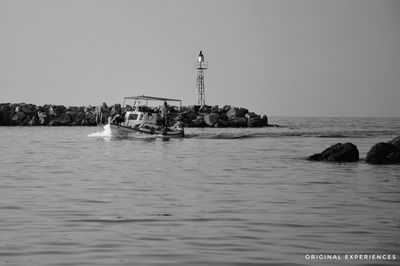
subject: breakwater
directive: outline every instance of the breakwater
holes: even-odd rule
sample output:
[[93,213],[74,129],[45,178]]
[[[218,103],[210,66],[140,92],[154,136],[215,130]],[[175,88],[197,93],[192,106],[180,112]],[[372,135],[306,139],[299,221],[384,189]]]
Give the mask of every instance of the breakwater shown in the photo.
[[[124,108],[119,104],[109,105],[104,103],[99,106],[74,106],[52,105],[48,104],[41,106],[23,103],[0,103],[0,126],[95,126],[107,123],[107,118],[110,117],[122,116],[125,111],[131,108],[129,105]],[[169,119],[183,122],[185,127],[252,127],[277,126],[268,124],[268,119],[266,115],[261,116],[244,108],[233,107],[228,105],[222,107],[202,105],[204,106],[185,106],[181,107],[180,111]]]

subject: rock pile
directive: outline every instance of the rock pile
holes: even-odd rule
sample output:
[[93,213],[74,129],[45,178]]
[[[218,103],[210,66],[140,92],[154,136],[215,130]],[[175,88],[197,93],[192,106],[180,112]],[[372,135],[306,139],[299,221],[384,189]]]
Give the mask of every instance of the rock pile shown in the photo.
[[[62,105],[49,105],[37,106],[32,104],[20,103],[0,103],[0,126],[95,126],[99,124],[106,124],[109,116],[113,118],[120,118],[124,111],[119,103],[109,106],[105,103],[99,106],[66,107]],[[182,107],[181,111],[174,117],[170,117],[171,120],[182,121],[186,127],[252,127],[275,126],[277,125],[269,125],[267,115],[261,116],[249,111],[245,108],[232,107],[227,105],[223,107],[202,105],[204,106],[194,106]],[[128,111],[130,106],[125,106]]]
[[0,103],[0,126],[96,126],[101,118],[99,110],[99,107],[90,106],[88,107],[66,107],[62,105],[48,105],[38,106],[31,104],[20,103],[16,104],[4,103]]
[[205,105],[201,106],[193,106],[183,107],[182,110],[180,120],[184,123],[185,127],[254,127],[277,126],[268,124],[268,119],[266,115],[261,116],[249,111],[248,109],[244,108],[230,107],[232,106],[226,105],[221,108],[218,106],[210,106]]

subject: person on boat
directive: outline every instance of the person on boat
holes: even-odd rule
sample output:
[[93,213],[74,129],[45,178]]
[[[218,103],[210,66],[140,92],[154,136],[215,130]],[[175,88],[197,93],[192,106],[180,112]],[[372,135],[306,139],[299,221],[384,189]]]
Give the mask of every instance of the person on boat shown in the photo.
[[166,101],[164,101],[164,103],[161,107],[161,114],[162,120],[162,124],[165,130],[167,127],[167,121],[168,109],[168,105]]

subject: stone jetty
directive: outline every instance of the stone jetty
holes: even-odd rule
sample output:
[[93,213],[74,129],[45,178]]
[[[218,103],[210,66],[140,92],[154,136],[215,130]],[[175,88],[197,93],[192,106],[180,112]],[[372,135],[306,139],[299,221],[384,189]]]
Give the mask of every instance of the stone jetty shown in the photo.
[[[113,118],[123,115],[124,111],[120,104],[116,104],[109,106],[105,103],[98,106],[78,106],[48,105],[38,106],[33,104],[19,103],[0,103],[0,126],[93,126],[106,124],[109,116]],[[222,107],[202,105],[204,106],[183,106],[177,116],[170,119],[183,122],[185,127],[255,127],[276,126],[278,125],[269,125],[267,115],[261,116],[252,112],[245,108],[232,107],[228,105]],[[126,106],[126,110],[132,107]]]

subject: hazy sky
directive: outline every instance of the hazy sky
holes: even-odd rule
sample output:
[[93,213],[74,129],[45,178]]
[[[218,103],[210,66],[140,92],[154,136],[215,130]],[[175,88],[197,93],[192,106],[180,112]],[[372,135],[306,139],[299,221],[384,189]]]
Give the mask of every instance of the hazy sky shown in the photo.
[[196,97],[196,71],[194,64],[201,48],[210,66],[205,73],[206,104],[243,106],[262,114],[275,115],[368,116],[400,116],[400,1],[339,1],[317,1],[205,0],[200,1],[184,0],[91,0],[47,0],[0,0],[0,102],[25,102],[37,104],[90,105],[121,103],[123,96],[146,95],[181,98],[184,105],[194,105]]

